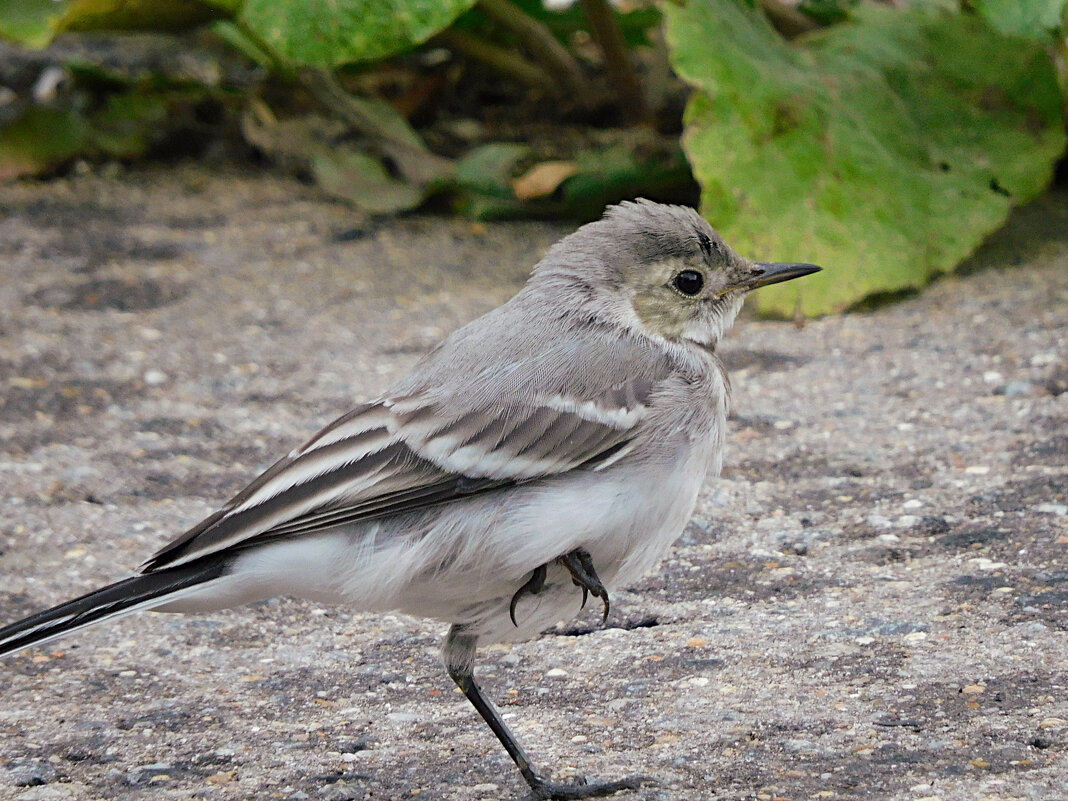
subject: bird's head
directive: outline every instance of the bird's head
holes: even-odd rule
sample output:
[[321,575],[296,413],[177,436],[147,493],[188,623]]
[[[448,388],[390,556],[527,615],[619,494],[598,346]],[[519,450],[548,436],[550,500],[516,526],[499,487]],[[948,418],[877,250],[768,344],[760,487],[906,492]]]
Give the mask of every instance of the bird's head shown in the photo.
[[581,293],[586,293],[592,305],[603,304],[641,326],[648,333],[670,340],[688,340],[703,346],[714,346],[734,321],[749,290],[814,273],[822,268],[811,264],[753,262],[732,250],[702,216],[690,208],[640,200],[609,207],[601,220],[584,226],[553,248],[534,273],[573,280]]

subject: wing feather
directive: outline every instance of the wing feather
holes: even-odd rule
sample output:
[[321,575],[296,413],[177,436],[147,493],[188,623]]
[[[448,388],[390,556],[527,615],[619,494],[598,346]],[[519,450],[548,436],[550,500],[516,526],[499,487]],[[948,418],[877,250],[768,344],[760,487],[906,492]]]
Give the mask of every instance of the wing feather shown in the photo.
[[598,399],[569,399],[558,395],[540,402],[515,403],[504,408],[470,409],[458,415],[444,413],[429,397],[415,394],[364,405],[341,417],[271,468],[223,507],[154,555],[142,568],[147,572],[180,565],[220,551],[250,547],[274,539],[303,535],[382,516],[411,511],[586,466],[592,469],[625,449],[646,410],[644,403],[655,385],[648,380],[613,386]]

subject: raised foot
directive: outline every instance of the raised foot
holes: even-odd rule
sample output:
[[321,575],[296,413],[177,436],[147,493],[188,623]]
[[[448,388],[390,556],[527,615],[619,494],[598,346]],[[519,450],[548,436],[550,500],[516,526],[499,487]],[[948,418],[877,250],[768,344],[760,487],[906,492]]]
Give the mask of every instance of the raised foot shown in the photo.
[[532,785],[530,798],[537,801],[567,801],[573,799],[582,799],[608,796],[624,790],[635,790],[644,785],[651,785],[656,783],[653,779],[646,777],[629,777],[621,780],[606,782],[586,783],[584,779],[578,783],[556,783],[539,780],[536,784]]
[[[584,608],[590,593],[603,601],[603,622],[607,621],[610,609],[610,602],[608,592],[596,572],[589,552],[582,548],[578,548],[553,560],[568,569],[575,585],[581,588],[583,594],[582,605]],[[516,591],[510,601],[509,612],[513,625],[518,626],[515,615],[516,608],[519,601],[524,595],[537,595],[544,587],[547,574],[547,564],[543,564],[533,571],[530,579]]]
[[583,594],[583,608],[590,593],[601,599],[603,603],[603,622],[607,621],[610,608],[610,602],[608,592],[599,578],[594,568],[591,555],[584,548],[578,548],[556,559],[556,561],[568,569],[575,585],[581,587]]

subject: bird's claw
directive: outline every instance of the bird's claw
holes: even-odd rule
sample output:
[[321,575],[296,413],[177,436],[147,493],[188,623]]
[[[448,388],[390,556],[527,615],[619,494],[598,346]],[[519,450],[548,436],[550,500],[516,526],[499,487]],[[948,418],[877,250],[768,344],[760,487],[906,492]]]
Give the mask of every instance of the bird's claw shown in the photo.
[[592,558],[588,551],[582,548],[578,548],[556,559],[557,562],[567,568],[571,574],[574,585],[582,587],[584,607],[590,593],[602,599],[604,608],[602,622],[606,622],[610,611],[610,599],[607,591],[597,574],[592,562]]
[[511,620],[514,626],[518,628],[518,624],[516,620],[515,613],[518,602],[525,594],[536,595],[543,588],[546,576],[547,566],[544,564],[534,569],[530,579],[517,590],[511,599],[509,611]]
[[[574,584],[582,589],[582,606],[584,607],[590,594],[602,599],[604,605],[602,622],[607,621],[610,608],[610,602],[608,592],[599,578],[593,565],[591,555],[584,548],[577,548],[554,560],[570,572]],[[510,618],[514,626],[518,627],[515,613],[518,602],[525,595],[536,595],[543,589],[546,579],[548,562],[534,569],[529,580],[520,587],[511,598],[509,609]]]

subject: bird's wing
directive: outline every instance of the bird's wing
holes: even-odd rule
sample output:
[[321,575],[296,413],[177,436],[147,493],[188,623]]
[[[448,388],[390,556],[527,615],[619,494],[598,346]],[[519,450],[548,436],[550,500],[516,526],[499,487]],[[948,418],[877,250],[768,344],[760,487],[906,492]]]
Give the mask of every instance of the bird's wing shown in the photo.
[[613,385],[595,397],[575,398],[558,395],[505,405],[470,406],[461,413],[450,413],[441,401],[424,391],[364,404],[335,421],[264,473],[226,505],[159,551],[142,568],[147,572],[177,566],[211,554],[248,547],[274,539],[309,534],[343,524],[410,511],[581,467],[599,469],[625,455],[635,428],[648,412],[646,401],[658,382],[643,377]]

